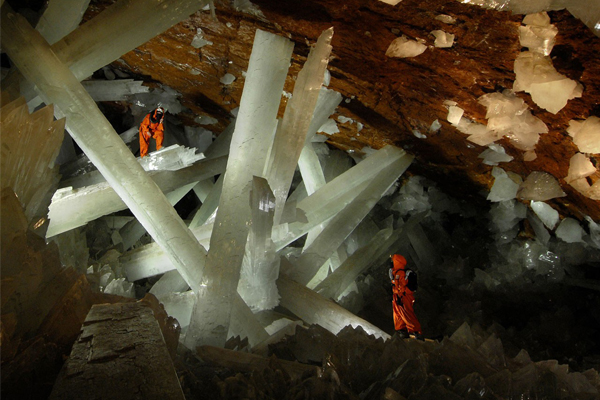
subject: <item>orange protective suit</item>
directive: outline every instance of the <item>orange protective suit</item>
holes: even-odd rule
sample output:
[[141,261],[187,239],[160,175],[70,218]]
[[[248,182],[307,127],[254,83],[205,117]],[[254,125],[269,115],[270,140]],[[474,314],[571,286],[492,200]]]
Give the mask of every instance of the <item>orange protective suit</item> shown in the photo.
[[156,149],[161,150],[164,136],[164,128],[163,124],[164,116],[164,111],[161,106],[146,115],[139,128],[140,156],[143,157],[147,155],[151,137],[156,140]]
[[392,257],[393,266],[392,272],[393,308],[395,331],[405,330],[409,333],[417,333],[421,334],[421,327],[413,308],[413,304],[415,300],[414,296],[414,292],[407,288],[407,281],[405,277],[406,273],[406,268],[407,260],[401,255],[395,253]]

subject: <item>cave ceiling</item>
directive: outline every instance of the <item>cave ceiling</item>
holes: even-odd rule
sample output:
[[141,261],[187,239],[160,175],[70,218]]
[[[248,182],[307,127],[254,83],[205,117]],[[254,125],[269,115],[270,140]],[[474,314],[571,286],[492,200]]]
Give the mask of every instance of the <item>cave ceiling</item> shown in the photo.
[[[329,88],[341,93],[344,99],[333,116],[337,121],[340,132],[329,136],[328,145],[361,154],[364,148],[378,149],[389,144],[401,147],[417,157],[408,172],[435,180],[448,194],[482,203],[494,180],[491,174],[492,167],[483,163],[479,155],[487,148],[468,142],[465,136],[447,121],[448,110],[444,103],[448,100],[456,102],[470,120],[486,124],[486,108],[477,102],[481,95],[512,88],[515,77],[512,64],[521,50],[518,29],[524,17],[449,0],[405,0],[394,6],[377,1],[357,0],[331,1],[254,0],[260,12],[242,12],[227,1],[215,1],[216,17],[208,11],[201,11],[115,61],[111,66],[145,81],[148,86],[166,85],[181,93],[180,103],[187,109],[177,115],[184,125],[194,126],[196,117],[206,115],[219,119],[217,124],[202,126],[218,134],[228,125],[232,117],[231,111],[239,106],[255,30],[260,29],[290,38],[296,45],[284,90],[292,93],[295,77],[304,63],[311,46],[323,30],[334,26],[333,49],[328,68],[331,76]],[[556,43],[550,56],[557,71],[584,85],[583,97],[570,100],[556,115],[538,107],[525,92],[516,93],[526,102],[532,113],[548,126],[549,132],[541,135],[535,150],[537,159],[527,162],[523,160],[523,153],[504,138],[498,141],[514,159],[499,167],[517,173],[524,179],[533,171],[545,171],[556,177],[567,196],[547,201],[562,214],[581,220],[586,215],[600,221],[600,202],[584,197],[565,181],[570,158],[579,151],[567,131],[569,120],[600,116],[600,39],[566,10],[549,12],[551,21],[558,29]],[[422,55],[409,58],[389,58],[385,54],[389,44],[400,35],[424,40],[428,48]],[[432,31],[438,29],[454,34],[456,39],[452,48],[435,48]],[[109,0],[92,1],[83,20],[89,19],[114,2]],[[199,27],[210,44],[197,49],[190,45]],[[451,15],[457,23],[447,24],[434,18],[441,14]],[[237,77],[233,83],[226,85],[219,81],[226,73]],[[430,133],[429,128],[436,119],[441,123],[441,129]],[[593,163],[600,161],[600,155],[589,155]],[[287,99],[283,97],[280,112],[282,116]],[[342,123],[337,118],[341,116],[354,120]],[[417,138],[415,131],[427,137]]]

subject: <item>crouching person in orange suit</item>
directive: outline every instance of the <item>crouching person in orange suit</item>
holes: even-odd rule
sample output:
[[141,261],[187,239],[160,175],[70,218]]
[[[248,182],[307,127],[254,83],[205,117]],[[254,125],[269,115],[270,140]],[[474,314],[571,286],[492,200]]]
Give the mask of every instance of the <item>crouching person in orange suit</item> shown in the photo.
[[161,106],[146,115],[139,128],[140,156],[143,157],[147,155],[150,142],[150,138],[154,138],[156,141],[156,149],[161,150],[164,136],[164,128],[163,124],[164,116],[164,110]]
[[393,311],[395,331],[402,338],[406,338],[413,336],[419,340],[424,340],[419,322],[414,311],[413,306],[415,300],[414,293],[417,289],[416,272],[410,269],[406,268],[407,262],[403,256],[398,254],[391,255],[392,267],[389,272],[392,285],[393,299]]

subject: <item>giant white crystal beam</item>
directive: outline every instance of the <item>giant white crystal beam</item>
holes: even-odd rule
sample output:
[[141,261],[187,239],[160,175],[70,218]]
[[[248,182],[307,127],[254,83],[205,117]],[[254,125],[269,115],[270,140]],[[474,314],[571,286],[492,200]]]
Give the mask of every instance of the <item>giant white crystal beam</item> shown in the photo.
[[[123,244],[123,250],[127,250],[133,246],[146,232],[145,228],[143,226],[137,219],[133,219],[133,220],[124,225],[118,232]],[[166,194],[167,199],[172,206],[176,205],[196,184],[198,182],[193,182]]]
[[[57,190],[53,198],[49,210],[50,225],[46,235],[50,237],[85,224],[90,221],[111,213],[125,209],[128,205],[111,185],[106,182],[102,182],[95,185],[74,190],[67,188]],[[168,193],[192,182],[208,178],[221,173],[225,170],[226,157],[221,157],[214,160],[201,161],[177,171],[160,171],[148,176],[157,184],[161,191]],[[137,167],[141,168],[134,157]],[[120,144],[125,146],[121,140]],[[127,170],[122,170],[122,174]]]
[[51,192],[58,186],[59,177],[58,168],[53,165],[59,151],[62,143],[65,120],[53,121],[53,106],[48,106],[30,115],[24,98],[21,97],[1,108],[0,115],[1,167],[1,188],[11,187],[18,197],[23,207],[28,221],[46,214],[46,210]]
[[252,219],[245,252],[246,252],[242,265],[240,278],[237,289],[238,292],[245,302],[254,312],[271,309],[277,306],[279,300],[276,283],[279,273],[279,257],[274,250],[274,246],[271,237],[275,207],[275,197],[265,178],[253,177],[252,188],[250,196],[251,211]]
[[391,337],[378,327],[357,316],[330,300],[325,298],[312,290],[281,274],[277,282],[281,298],[280,305],[294,313],[308,324],[317,324],[335,334],[339,333],[343,328],[349,325],[353,327],[361,326],[367,333],[386,340]]
[[392,229],[382,229],[373,237],[369,243],[355,252],[349,257],[332,273],[320,282],[314,289],[318,293],[324,297],[338,300],[338,296],[342,294],[356,279],[357,277],[371,265],[373,260],[383,251],[387,250],[384,246],[387,240],[392,234]]
[[[176,269],[174,269],[165,273],[152,287],[149,292],[154,295],[159,299],[162,297],[167,296],[171,293],[176,293],[183,292],[187,290],[189,286]],[[191,306],[190,308],[190,314],[191,312]]]
[[37,23],[36,28],[46,40],[51,45],[55,43],[74,30],[78,27],[89,4],[90,0],[50,0],[47,7]]
[[204,180],[197,183],[193,188],[193,190],[200,202],[205,202],[206,199],[213,188],[215,183],[214,183],[212,178],[211,178]]
[[269,335],[253,313],[250,308],[238,294],[233,295],[233,301],[231,315],[231,322],[228,334],[228,338],[236,336],[244,337],[248,338],[248,343],[253,346],[268,339]]
[[66,116],[66,123],[76,142],[112,186],[151,235],[164,249],[184,278],[192,288],[198,288],[202,262],[206,253],[170,204],[160,189],[145,172],[71,71],[60,61],[40,34],[32,28],[23,17],[13,12],[7,4],[2,9],[2,35],[12,40],[3,42],[3,49],[27,79],[35,84],[45,102],[55,104]]
[[322,33],[318,39],[316,45],[310,52],[306,62],[296,79],[292,97],[288,102],[282,121],[277,130],[271,151],[271,156],[265,167],[265,175],[277,200],[274,219],[274,223],[278,224],[280,220],[300,154],[306,140],[313,113],[317,102],[332,48],[330,44],[333,34],[333,28],[329,28]]
[[275,128],[277,114],[293,48],[293,41],[257,29],[249,63],[235,128],[231,142],[230,155],[224,180],[222,194],[217,213],[202,284],[184,343],[191,349],[200,344],[224,346],[228,330],[231,308],[232,297],[237,295],[236,291],[248,232],[248,223],[250,219],[249,190],[253,176],[261,176],[265,166],[267,152],[273,139],[271,135]]
[[[356,189],[362,184],[366,184],[376,178],[379,174],[405,154],[403,150],[390,146],[385,146],[342,174],[332,180],[311,195],[298,202],[296,207],[304,212],[307,221],[298,221],[287,224],[287,230],[274,236],[277,251],[281,249],[290,243],[307,233],[310,229],[332,217],[340,211],[361,193]],[[412,160],[412,156],[407,156],[406,161]]]
[[[132,282],[138,280],[162,274],[176,268],[169,257],[157,243],[154,242],[125,253],[119,258],[119,262],[128,281]],[[192,232],[198,241],[205,249],[209,248],[211,233],[212,235],[213,224],[207,224],[193,230]]]
[[308,194],[310,195],[326,183],[324,174],[317,155],[310,139],[315,135],[317,131],[327,120],[342,100],[340,93],[324,88],[321,88],[310,125],[308,129],[306,142],[299,157],[298,164]]
[[206,223],[209,219],[216,211],[218,207],[221,196],[223,186],[224,174],[221,174],[214,185],[211,191],[207,196],[205,200],[197,211],[194,215],[189,225],[190,229],[194,229],[199,227]]
[[[186,0],[160,0],[149,2],[145,0],[120,0],[89,21],[82,25],[51,47],[60,60],[72,71],[76,78],[80,81],[90,76],[97,70],[117,59],[124,54],[139,46],[178,23],[203,7],[207,4],[207,0],[190,1]],[[28,100],[35,96],[33,87],[31,83],[27,83],[20,90]],[[20,77],[14,75],[15,82],[20,82]]]
[[356,198],[330,220],[327,225],[309,247],[304,249],[301,256],[296,260],[294,269],[290,273],[290,277],[300,283],[307,284],[313,277],[324,263],[352,232],[392,185],[404,172],[415,158],[399,148],[395,148],[396,160],[386,168],[364,188]]
[[139,93],[145,93],[149,92],[149,87],[145,86],[142,86],[143,81],[135,81],[132,79],[122,79],[118,80],[102,80],[84,81],[82,82],[83,86],[95,101],[120,101],[127,100],[128,96]]

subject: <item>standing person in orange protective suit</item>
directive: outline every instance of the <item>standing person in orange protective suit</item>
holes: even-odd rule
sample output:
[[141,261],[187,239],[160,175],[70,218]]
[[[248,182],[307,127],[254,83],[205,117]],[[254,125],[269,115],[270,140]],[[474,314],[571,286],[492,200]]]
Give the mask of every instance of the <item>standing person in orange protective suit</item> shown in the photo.
[[413,336],[419,340],[424,340],[421,330],[421,327],[413,308],[414,299],[414,292],[417,288],[416,279],[416,272],[406,268],[407,260],[401,255],[395,254],[391,256],[392,267],[389,272],[392,285],[393,297],[393,313],[395,330],[401,338],[406,338]]
[[139,128],[140,156],[143,157],[147,155],[151,137],[156,140],[156,149],[161,150],[164,136],[164,128],[163,124],[164,116],[164,110],[161,106],[146,115]]

